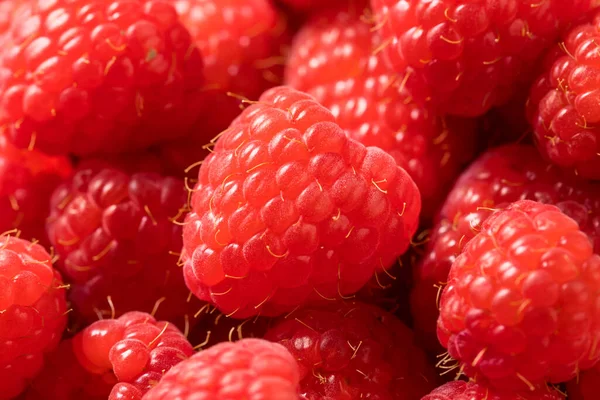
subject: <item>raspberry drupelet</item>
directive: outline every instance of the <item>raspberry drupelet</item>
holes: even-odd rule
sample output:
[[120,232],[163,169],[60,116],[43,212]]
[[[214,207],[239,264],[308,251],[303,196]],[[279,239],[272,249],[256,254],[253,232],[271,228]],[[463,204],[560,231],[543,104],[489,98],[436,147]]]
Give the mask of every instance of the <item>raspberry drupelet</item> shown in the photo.
[[391,87],[400,80],[401,76],[386,66],[381,52],[375,52],[381,41],[362,16],[363,8],[357,6],[349,10],[347,6],[336,10],[330,10],[316,15],[303,27],[295,38],[286,69],[286,84],[313,95],[322,105],[330,109],[340,126],[354,139],[367,146],[376,146],[388,152],[412,176],[420,191],[423,203],[422,217],[430,218],[434,215],[463,166],[475,156],[475,121],[454,117],[437,117],[429,107],[417,105],[407,93],[395,93]]
[[210,301],[225,314],[239,318],[255,315],[274,316],[288,312],[307,302],[320,302],[351,295],[357,291],[377,272],[389,267],[406,250],[417,227],[421,202],[418,190],[409,175],[397,165],[392,157],[379,148],[367,147],[347,137],[330,112],[307,94],[285,87],[277,87],[265,92],[259,101],[247,108],[218,139],[211,154],[203,161],[192,197],[192,209],[186,218],[183,233],[184,276],[191,291],[202,300]]
[[245,339],[234,343],[221,343],[198,353],[174,367],[166,374],[157,385],[144,396],[144,400],[184,400],[207,399],[247,400],[265,400],[269,399],[286,400],[299,400],[298,387],[299,378],[298,365],[292,356],[283,346],[260,339]]
[[439,346],[436,335],[436,321],[439,313],[436,300],[442,287],[447,280],[450,267],[467,243],[476,235],[482,222],[490,215],[494,208],[500,208],[516,200],[527,199],[557,205],[561,210],[578,222],[579,226],[593,241],[595,251],[600,251],[600,185],[576,180],[569,174],[543,160],[534,147],[525,145],[507,145],[486,151],[462,174],[447,198],[425,248],[425,254],[415,270],[415,283],[410,302],[416,330],[430,351],[439,351]]
[[173,6],[162,0],[77,0],[66,2],[23,1],[12,14],[12,20],[0,58],[0,124],[8,126],[9,137],[20,147],[38,148],[44,152],[83,155],[120,152],[141,148],[185,133],[202,111],[203,64],[201,54],[195,46],[189,33],[180,22]]
[[539,388],[533,391],[528,390],[519,392],[504,392],[492,387],[472,382],[454,381],[445,384],[437,388],[429,394],[420,400],[513,400],[517,399],[522,400],[565,400],[565,396],[559,391],[545,387]]
[[4,135],[0,131],[0,233],[16,228],[21,232],[20,237],[29,240],[37,240],[45,246],[49,245],[44,227],[45,221],[49,213],[49,200],[55,187],[73,172],[69,160],[65,157],[52,157],[35,150],[19,149],[9,143]]
[[480,232],[468,242],[452,265],[446,286],[440,300],[440,315],[438,319],[438,338],[449,353],[439,364],[457,363],[463,373],[479,382],[488,381],[492,386],[504,389],[527,390],[545,382],[558,383],[572,379],[582,371],[591,368],[600,358],[600,303],[596,295],[600,290],[600,256],[594,253],[591,241],[574,220],[562,213],[558,207],[528,200],[520,200],[501,210],[495,212],[483,222]]
[[428,365],[425,355],[422,350],[415,345],[412,331],[392,315],[374,306],[355,301],[349,302],[336,301],[326,304],[322,307],[301,309],[279,319],[265,335],[265,339],[280,343],[290,351],[300,366],[300,385],[302,398],[309,400],[327,399],[346,400],[367,398],[407,400],[419,399],[435,387],[435,374],[432,367]]
[[600,95],[600,70],[596,61],[597,53],[596,43],[600,38],[600,13],[591,15],[587,22],[576,26],[567,34],[554,51],[548,57],[546,68],[532,87],[528,105],[530,120],[533,126],[537,145],[540,152],[554,163],[562,167],[571,169],[584,178],[591,179],[600,179],[600,106],[598,102]]
[[567,391],[569,400],[592,400],[597,398],[600,388],[600,364],[596,364],[594,368],[584,371],[575,378],[566,384]]
[[60,274],[52,266],[52,257],[41,245],[5,234],[0,237],[0,399],[12,399],[23,391],[30,380],[43,369],[45,355],[58,345],[67,321],[66,312],[65,289]]
[[375,16],[374,29],[380,31],[383,38],[382,48],[394,69],[404,74],[402,81],[417,101],[429,103],[440,113],[473,117],[484,114],[490,108],[507,102],[520,85],[527,85],[540,55],[559,37],[562,29],[592,7],[592,0],[576,0],[567,2],[560,0],[489,1],[484,0],[372,0]]
[[182,326],[185,315],[194,313],[193,307],[199,307],[193,302],[187,302],[189,292],[186,288],[178,261],[182,243],[181,235],[182,231],[181,224],[186,206],[186,192],[182,180],[153,173],[127,173],[115,168],[89,166],[77,171],[73,178],[57,187],[51,199],[51,213],[47,223],[48,236],[60,257],[57,266],[72,285],[69,296],[78,318],[87,323],[97,320],[99,315],[108,316],[116,309],[117,316],[128,311],[156,312],[157,318],[175,321]]

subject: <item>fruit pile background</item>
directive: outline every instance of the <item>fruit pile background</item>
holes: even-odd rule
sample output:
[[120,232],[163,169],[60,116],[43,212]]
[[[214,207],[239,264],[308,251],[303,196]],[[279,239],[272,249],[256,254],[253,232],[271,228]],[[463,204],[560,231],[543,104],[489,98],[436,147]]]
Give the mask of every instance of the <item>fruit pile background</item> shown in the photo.
[[600,0],[0,0],[0,400],[600,400]]

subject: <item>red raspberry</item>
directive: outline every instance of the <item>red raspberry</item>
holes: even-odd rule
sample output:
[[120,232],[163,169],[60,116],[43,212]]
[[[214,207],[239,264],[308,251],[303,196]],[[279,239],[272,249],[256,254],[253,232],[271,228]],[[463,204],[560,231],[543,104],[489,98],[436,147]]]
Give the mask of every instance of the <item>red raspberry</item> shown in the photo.
[[411,296],[411,304],[416,329],[420,338],[425,338],[428,349],[435,350],[439,349],[435,331],[436,321],[439,313],[436,304],[439,290],[447,280],[450,267],[463,248],[477,234],[480,224],[492,213],[493,209],[521,199],[528,199],[556,205],[564,212],[579,223],[580,228],[595,242],[595,251],[600,251],[600,186],[579,181],[544,161],[534,147],[522,145],[508,145],[487,151],[463,173],[450,193],[440,214],[437,225],[434,227],[423,258],[416,272],[415,287]]
[[533,392],[529,391],[523,391],[518,393],[512,392],[502,392],[495,388],[472,382],[454,381],[445,384],[437,388],[428,395],[420,400],[513,400],[517,399],[522,400],[564,400],[566,397],[556,390],[547,388],[539,388]]
[[599,73],[598,65],[593,61],[596,54],[596,44],[600,36],[600,12],[587,22],[573,28],[550,56],[550,60],[544,72],[533,86],[529,103],[531,120],[539,150],[554,163],[563,167],[574,169],[582,177],[593,179],[600,178],[600,118],[600,108],[598,104],[600,93],[600,82],[597,77]]
[[86,155],[92,153],[113,153],[147,146],[158,141],[184,134],[201,112],[202,59],[188,32],[181,24],[173,7],[162,0],[75,0],[67,2],[24,2],[13,18],[7,45],[0,54],[0,124],[8,124],[10,137],[21,147],[35,147],[47,152]]
[[16,228],[21,231],[20,237],[38,240],[45,246],[49,244],[44,227],[45,220],[49,213],[49,200],[52,192],[59,183],[71,174],[71,167],[68,159],[64,157],[51,157],[34,150],[30,151],[18,149],[8,142],[0,132],[0,232],[8,231]]
[[579,229],[577,222],[561,212],[558,207],[521,199],[503,210],[493,213],[482,225],[481,231],[468,243],[452,265],[447,284],[441,297],[438,324],[438,338],[450,355],[442,363],[447,363],[450,356],[461,365],[461,371],[478,381],[487,380],[495,387],[523,390],[544,382],[557,383],[566,381],[574,377],[581,371],[591,368],[600,358],[600,304],[595,297],[600,288],[600,256],[594,253],[593,247],[587,235]]
[[88,322],[115,312],[119,315],[127,311],[138,310],[149,312],[158,310],[157,317],[180,322],[190,307],[198,306],[187,302],[189,292],[186,288],[177,259],[182,246],[181,223],[176,220],[185,214],[186,193],[183,182],[178,179],[162,176],[155,173],[139,173],[129,174],[116,169],[106,168],[97,169],[87,168],[76,172],[73,178],[56,188],[51,201],[51,213],[47,223],[47,229],[50,240],[60,256],[58,267],[72,283],[69,296],[78,315]]
[[301,380],[300,385],[303,398],[309,400],[393,399],[400,400],[417,399],[429,392],[435,385],[435,376],[421,349],[415,346],[412,332],[394,316],[374,306],[358,302],[336,302],[327,303],[324,307],[303,309],[281,319],[266,333],[265,338],[285,346],[299,363]]
[[584,371],[574,379],[567,383],[568,400],[592,400],[597,398],[600,388],[600,364],[596,364],[596,366],[590,370]]
[[9,399],[15,397],[24,390],[28,381],[41,371],[44,363],[44,354],[54,349],[58,344],[66,324],[66,312],[65,291],[60,274],[52,266],[51,257],[42,246],[28,241],[2,234],[0,241],[0,399]]
[[329,11],[316,17],[302,28],[295,39],[286,70],[286,81],[289,85],[313,95],[320,103],[330,109],[340,125],[351,137],[367,146],[377,146],[391,154],[400,166],[409,172],[420,190],[423,201],[423,216],[432,218],[464,164],[471,160],[475,152],[475,125],[474,121],[454,117],[446,118],[437,117],[430,109],[415,104],[407,94],[391,94],[389,88],[399,79],[399,75],[385,67],[381,54],[375,50],[380,43],[378,36],[372,36],[371,27],[357,11],[348,11],[347,7],[336,13]]
[[184,274],[189,288],[200,298],[210,301],[226,314],[241,318],[258,314],[271,316],[290,311],[307,302],[343,297],[358,291],[377,271],[392,265],[409,246],[410,239],[417,227],[420,207],[420,195],[414,183],[405,171],[397,166],[393,158],[379,148],[369,147],[347,138],[331,113],[306,94],[287,87],[278,87],[265,92],[258,102],[245,110],[219,138],[212,153],[204,160],[192,198],[192,211],[188,214],[184,227]]
[[297,363],[283,346],[260,339],[245,339],[234,343],[221,343],[198,353],[171,369],[152,390],[144,396],[144,400],[193,400],[198,399],[257,400],[267,399],[288,400],[297,400],[299,375]]
[[[325,2],[321,0],[280,0],[278,1],[297,13],[313,14],[322,9],[327,7],[344,6],[345,8],[362,7],[365,2],[361,0],[330,0]],[[363,11],[361,9],[356,11]]]
[[575,0],[567,2],[563,0],[514,0],[500,1],[478,0],[372,0],[376,17],[376,29],[380,29],[384,37],[385,53],[397,71],[404,71],[407,65],[407,84],[411,92],[418,100],[432,103],[440,113],[467,116],[480,116],[492,107],[507,102],[518,87],[527,83],[538,58],[560,33],[560,28],[572,21],[591,8],[592,0]]

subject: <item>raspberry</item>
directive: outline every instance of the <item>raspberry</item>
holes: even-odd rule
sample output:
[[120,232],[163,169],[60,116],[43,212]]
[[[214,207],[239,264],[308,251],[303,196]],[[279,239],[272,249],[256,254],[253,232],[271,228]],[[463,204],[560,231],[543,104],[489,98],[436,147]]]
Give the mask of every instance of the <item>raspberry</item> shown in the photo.
[[311,14],[316,13],[316,10],[320,10],[327,7],[345,6],[345,8],[358,7],[362,6],[364,2],[361,0],[330,0],[326,2],[319,0],[280,0],[280,3],[288,7],[296,13],[298,12],[302,13]]
[[442,386],[437,388],[430,394],[420,400],[513,400],[517,399],[522,400],[563,400],[566,398],[559,391],[547,388],[539,388],[533,392],[525,391],[517,393],[511,392],[502,392],[497,389],[488,387],[474,382],[455,381],[447,383]]
[[196,354],[189,359],[180,363],[168,372],[155,387],[144,396],[144,400],[163,400],[172,399],[174,395],[180,400],[205,399],[258,400],[263,399],[298,400],[298,383],[299,377],[297,363],[283,346],[260,339],[245,339],[234,343],[221,343]]
[[380,29],[384,38],[385,53],[397,71],[406,71],[406,82],[412,95],[420,101],[431,102],[438,112],[471,117],[481,115],[494,106],[506,103],[517,88],[528,83],[537,59],[543,52],[560,35],[560,29],[592,7],[592,0],[575,0],[567,3],[561,0],[490,1],[486,0],[372,0],[376,17],[376,29]]
[[49,245],[44,227],[44,223],[49,213],[49,200],[54,188],[71,174],[71,167],[69,161],[64,157],[50,157],[38,151],[20,150],[9,143],[0,132],[0,232],[16,229],[22,231],[19,237],[38,240],[44,245]]
[[377,271],[388,267],[408,248],[410,239],[417,227],[420,207],[420,195],[414,183],[386,152],[374,147],[366,147],[346,136],[331,113],[306,94],[284,86],[266,91],[257,103],[247,108],[218,139],[212,153],[204,160],[192,198],[192,210],[186,217],[183,248],[184,274],[189,288],[200,298],[211,302],[227,315],[244,318],[254,315],[274,316],[290,311],[307,302],[343,297],[358,291]]
[[529,104],[532,123],[538,148],[552,162],[565,168],[573,169],[581,176],[590,179],[600,179],[600,129],[597,124],[600,120],[600,106],[598,106],[598,97],[600,93],[600,83],[597,78],[599,72],[598,67],[593,61],[596,51],[595,43],[600,37],[600,13],[596,13],[588,22],[574,27],[549,57],[551,61],[543,73],[532,87]]
[[58,344],[66,324],[66,310],[65,291],[60,274],[52,266],[52,258],[41,245],[7,235],[1,235],[0,243],[0,399],[9,399],[15,397],[24,390],[27,382],[40,372],[44,363],[44,354],[55,348]]
[[583,372],[576,378],[567,383],[568,400],[591,400],[596,399],[600,388],[600,364],[596,364],[594,368]]
[[281,319],[264,335],[266,339],[282,344],[290,351],[300,366],[301,388],[302,398],[311,400],[322,399],[330,400],[371,399],[417,399],[429,392],[434,386],[435,376],[428,364],[422,350],[415,346],[412,332],[394,316],[374,306],[358,302],[344,302],[336,301],[319,308],[305,308]]
[[187,302],[188,293],[176,260],[181,248],[181,223],[176,220],[185,213],[186,194],[182,180],[153,173],[139,173],[129,174],[113,168],[85,168],[77,171],[72,179],[59,186],[54,192],[51,202],[51,213],[47,223],[47,231],[51,242],[60,256],[58,267],[72,283],[69,295],[78,316],[89,324],[100,316],[110,315],[116,311],[117,315],[134,310],[150,312],[158,310],[157,317],[180,322],[186,312],[198,305]]
[[436,304],[439,289],[447,279],[451,265],[464,247],[478,232],[480,224],[491,214],[492,208],[496,208],[521,199],[528,199],[556,205],[564,212],[579,223],[580,228],[594,241],[596,253],[600,250],[600,186],[579,181],[544,161],[534,147],[523,145],[506,145],[486,152],[467,169],[459,179],[446,200],[426,247],[425,254],[416,272],[416,282],[411,298],[415,326],[420,338],[425,339],[427,348],[433,350],[439,349],[435,332],[436,321],[439,313]]
[[390,93],[390,88],[399,78],[398,74],[388,69],[382,59],[382,53],[375,50],[380,44],[379,36],[371,34],[371,27],[357,11],[362,12],[362,8],[357,7],[354,12],[346,7],[336,13],[329,11],[314,18],[300,30],[294,41],[286,71],[286,83],[313,96],[323,105],[330,109],[341,127],[354,139],[368,146],[377,146],[391,154],[399,165],[409,172],[420,190],[423,201],[423,217],[432,217],[464,165],[475,155],[475,121],[454,117],[444,118],[436,116],[431,109],[417,105],[407,93],[396,94]]
[[595,295],[600,289],[600,256],[593,253],[593,247],[587,235],[579,229],[577,222],[561,212],[558,207],[521,199],[503,210],[495,212],[483,222],[481,230],[465,247],[453,264],[440,303],[440,315],[438,319],[438,338],[450,356],[460,363],[462,372],[478,381],[487,380],[495,387],[525,390],[543,382],[557,383],[566,381],[576,376],[578,372],[592,367],[600,358],[597,344],[600,339],[600,305]]
[[36,147],[46,152],[85,155],[93,153],[114,153],[143,147],[185,133],[201,113],[203,61],[199,51],[193,44],[189,33],[181,24],[173,7],[163,0],[76,0],[68,2],[43,2],[27,1],[14,13],[6,45],[0,55],[0,124],[7,124],[10,137],[19,147]]

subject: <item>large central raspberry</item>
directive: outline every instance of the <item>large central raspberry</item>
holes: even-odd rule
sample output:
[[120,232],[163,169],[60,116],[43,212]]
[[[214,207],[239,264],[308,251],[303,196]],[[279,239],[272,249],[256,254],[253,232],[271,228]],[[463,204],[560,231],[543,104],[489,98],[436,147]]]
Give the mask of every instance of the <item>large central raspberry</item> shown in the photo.
[[192,208],[184,227],[184,273],[189,287],[198,297],[211,301],[223,312],[241,318],[256,314],[275,315],[291,310],[305,302],[348,296],[361,288],[377,270],[388,267],[408,248],[410,239],[416,229],[421,202],[418,190],[409,176],[386,152],[374,147],[366,147],[348,138],[336,123],[333,115],[310,96],[286,87],[278,87],[265,92],[258,102],[250,107],[220,136],[211,155],[204,160],[192,198]]

